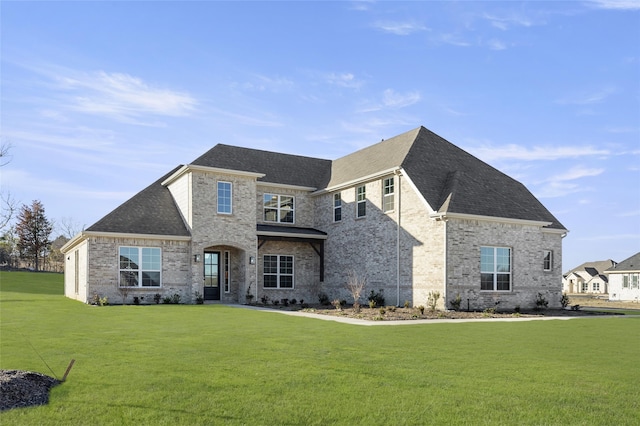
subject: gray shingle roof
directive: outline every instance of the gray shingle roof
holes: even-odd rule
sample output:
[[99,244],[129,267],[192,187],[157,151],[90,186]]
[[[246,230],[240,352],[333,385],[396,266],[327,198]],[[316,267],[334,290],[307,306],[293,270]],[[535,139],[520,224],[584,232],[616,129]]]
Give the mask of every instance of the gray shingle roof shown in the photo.
[[612,272],[635,271],[640,271],[640,252],[639,252],[624,260],[612,267],[605,271],[609,273]]
[[266,174],[259,181],[282,184],[286,184],[318,188],[324,188],[328,183],[331,171],[331,161],[322,159],[232,146],[222,144],[218,144],[191,163],[195,165]]
[[138,193],[87,229],[87,231],[138,234],[149,234],[175,236],[191,236],[168,188],[160,184],[181,167],[177,167],[166,175]]
[[[265,174],[259,181],[310,187],[318,189],[330,188],[395,168],[403,168],[424,198],[434,210],[443,213],[458,213],[494,217],[550,222],[549,228],[565,229],[563,225],[532,195],[525,186],[423,127],[415,129],[345,156],[334,161],[219,144],[195,160],[193,165]],[[173,173],[175,169],[122,205],[87,230],[94,231],[170,235],[190,235],[167,188],[160,183]]]
[[[586,262],[572,269],[562,276],[567,276],[572,273],[579,271],[588,271],[588,269],[592,269],[596,271],[596,273],[601,273],[610,268],[616,265],[616,262],[610,259],[609,260]],[[593,276],[595,274],[589,274]]]

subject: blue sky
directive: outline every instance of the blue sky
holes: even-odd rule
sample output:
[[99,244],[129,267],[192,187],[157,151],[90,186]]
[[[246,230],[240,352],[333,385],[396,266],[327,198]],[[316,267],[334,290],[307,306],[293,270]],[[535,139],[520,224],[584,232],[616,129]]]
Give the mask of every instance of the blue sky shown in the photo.
[[188,163],[218,143],[333,159],[422,125],[525,184],[570,231],[564,242],[564,272],[586,261],[610,259],[620,261],[640,251],[640,0],[556,2],[301,2],[96,2],[1,2],[1,141],[11,144],[11,162],[1,168],[2,191],[25,205],[40,199],[50,219],[86,228],[175,166]]

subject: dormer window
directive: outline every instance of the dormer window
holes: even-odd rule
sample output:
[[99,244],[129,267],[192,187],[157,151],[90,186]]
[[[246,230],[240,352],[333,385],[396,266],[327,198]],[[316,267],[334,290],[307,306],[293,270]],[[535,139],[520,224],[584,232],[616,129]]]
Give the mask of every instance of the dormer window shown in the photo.
[[264,208],[264,222],[289,223],[294,223],[295,209],[295,200],[293,196],[289,196],[273,194],[264,194],[263,200]]

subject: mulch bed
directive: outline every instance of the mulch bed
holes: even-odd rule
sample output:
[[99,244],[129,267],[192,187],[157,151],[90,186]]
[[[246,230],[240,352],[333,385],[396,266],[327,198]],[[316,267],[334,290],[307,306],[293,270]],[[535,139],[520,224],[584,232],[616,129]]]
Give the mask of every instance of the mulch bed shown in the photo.
[[49,389],[59,384],[59,380],[53,378],[40,373],[17,370],[0,370],[0,411],[16,408],[34,406],[47,404],[49,399]]

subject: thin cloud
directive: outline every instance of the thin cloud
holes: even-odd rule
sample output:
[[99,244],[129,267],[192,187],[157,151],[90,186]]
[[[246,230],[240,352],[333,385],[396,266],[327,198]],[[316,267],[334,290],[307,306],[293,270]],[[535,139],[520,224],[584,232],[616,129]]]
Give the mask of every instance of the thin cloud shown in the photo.
[[115,118],[131,120],[146,114],[166,116],[184,116],[194,110],[197,102],[192,96],[186,93],[165,89],[153,87],[146,83],[142,79],[123,73],[109,73],[102,71],[91,73],[84,73],[73,76],[61,76],[57,78],[60,88],[74,92],[78,92],[72,99],[71,109],[85,113],[111,116]]
[[504,31],[510,29],[508,28],[516,26],[523,27],[529,27],[533,26],[532,20],[526,17],[521,16],[513,14],[505,17],[501,17],[494,15],[487,14],[485,13],[483,17],[490,22],[490,24],[494,27]]
[[374,28],[391,34],[404,36],[409,35],[414,33],[428,30],[428,28],[421,24],[413,22],[377,22],[373,24]]
[[487,46],[492,50],[504,50],[508,48],[507,44],[501,41],[496,39],[493,39],[488,41]]
[[593,0],[588,2],[588,4],[596,8],[601,9],[626,10],[640,10],[640,2],[637,0]]
[[359,89],[363,85],[362,81],[357,79],[354,74],[350,73],[330,73],[325,75],[325,79],[329,84],[352,89]]
[[606,87],[596,91],[571,96],[558,99],[555,103],[562,104],[585,105],[597,104],[601,102],[613,94],[616,93],[616,89],[612,87]]
[[396,92],[391,89],[386,89],[383,94],[383,103],[385,107],[394,109],[403,108],[419,102],[421,98],[420,94],[417,92],[410,92],[402,94]]
[[294,87],[294,82],[288,78],[280,77],[270,77],[262,75],[255,75],[254,80],[243,83],[239,83],[233,84],[234,87],[238,87],[244,90],[253,91],[258,91],[262,92],[266,91],[273,92],[280,92],[290,90]]
[[603,173],[606,169],[598,168],[589,168],[582,166],[575,166],[567,171],[558,175],[553,176],[548,179],[548,181],[557,182],[569,181],[579,179],[586,177],[590,177],[597,176]]
[[469,150],[479,157],[486,161],[505,160],[522,160],[526,161],[549,160],[554,160],[595,156],[607,156],[611,153],[605,149],[600,149],[589,146],[538,146],[530,148],[513,144],[508,145],[500,146],[485,145],[481,147],[469,148]]

